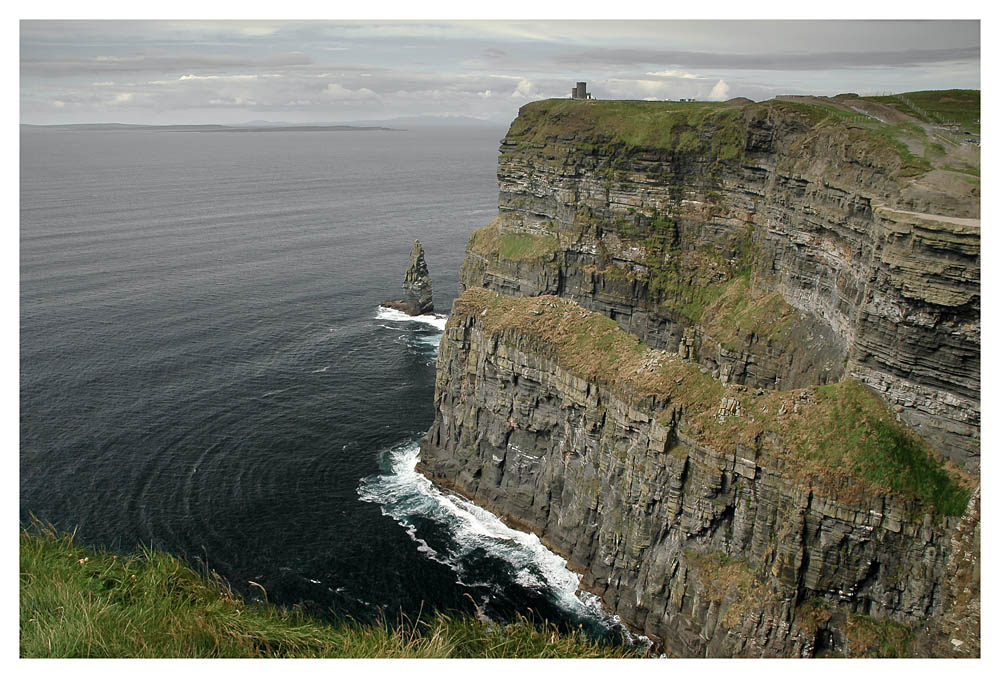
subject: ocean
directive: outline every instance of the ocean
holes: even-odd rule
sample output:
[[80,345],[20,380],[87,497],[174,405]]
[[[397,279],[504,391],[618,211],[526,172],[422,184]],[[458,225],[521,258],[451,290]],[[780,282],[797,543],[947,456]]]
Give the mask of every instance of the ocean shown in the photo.
[[[277,132],[55,131],[22,128],[20,167],[20,521],[36,518],[76,532],[78,541],[125,551],[149,545],[218,571],[243,596],[301,608],[317,616],[391,620],[442,611],[477,612],[499,622],[521,614],[586,628],[593,637],[621,639],[622,628],[590,595],[577,592],[578,577],[533,536],[509,529],[486,511],[437,489],[414,470],[420,437],[433,421],[434,364],[446,315],[459,291],[458,273],[470,233],[496,217],[496,156],[504,128],[376,132]],[[379,307],[380,300],[398,297],[413,240],[422,242],[433,283],[436,314],[414,319]]]

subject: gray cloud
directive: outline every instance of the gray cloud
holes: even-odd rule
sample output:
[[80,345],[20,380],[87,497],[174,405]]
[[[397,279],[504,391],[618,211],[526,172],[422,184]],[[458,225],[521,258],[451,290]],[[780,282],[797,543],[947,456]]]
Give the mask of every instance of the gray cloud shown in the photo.
[[141,54],[119,55],[104,55],[87,57],[35,56],[24,57],[21,61],[21,75],[56,77],[83,75],[98,75],[115,73],[164,72],[197,72],[207,70],[234,69],[253,70],[311,65],[315,61],[303,53],[280,53],[259,57],[231,55],[191,54],[171,54],[159,48]]
[[944,62],[967,61],[979,61],[980,50],[978,46],[943,49],[913,49],[897,51],[865,52],[787,53],[752,53],[730,54],[715,52],[674,51],[670,50],[596,48],[553,56],[553,61],[560,64],[573,64],[583,66],[615,66],[678,65],[688,68],[708,68],[734,70],[763,70],[792,71],[882,67],[902,67]]
[[272,73],[234,73],[218,75],[186,74],[178,77],[147,79],[130,78],[92,82],[77,87],[67,86],[51,92],[33,89],[22,93],[22,112],[104,113],[113,117],[148,110],[164,113],[171,111],[210,110],[243,110],[249,115],[258,115],[260,111],[281,112],[291,115],[322,112],[343,118],[345,114],[356,116],[367,111],[379,114],[451,113],[508,119],[517,107],[532,99],[564,95],[565,83],[560,80],[534,81],[521,77],[483,74],[459,75],[378,69],[350,66],[323,73],[313,69]]
[[[23,122],[234,122],[266,116],[296,122],[389,118],[396,115],[468,115],[508,122],[518,107],[534,99],[567,96],[575,80],[586,80],[597,98],[714,98],[745,96],[759,100],[781,93],[869,92],[979,86],[979,22],[317,22],[27,21],[21,23],[21,113]],[[720,45],[733,51],[719,54]]]

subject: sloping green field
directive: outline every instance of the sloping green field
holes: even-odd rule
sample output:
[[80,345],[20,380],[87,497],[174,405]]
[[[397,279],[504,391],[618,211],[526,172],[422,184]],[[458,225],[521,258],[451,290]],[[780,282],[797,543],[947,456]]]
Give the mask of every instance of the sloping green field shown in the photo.
[[278,606],[245,602],[215,576],[202,574],[166,553],[150,551],[124,556],[75,545],[73,537],[36,524],[20,532],[20,657],[181,658],[317,658],[402,658],[635,657],[622,647],[601,646],[586,639],[581,632],[563,633],[550,625],[534,624],[523,618],[509,625],[487,624],[474,618],[439,615],[400,624],[324,623]]

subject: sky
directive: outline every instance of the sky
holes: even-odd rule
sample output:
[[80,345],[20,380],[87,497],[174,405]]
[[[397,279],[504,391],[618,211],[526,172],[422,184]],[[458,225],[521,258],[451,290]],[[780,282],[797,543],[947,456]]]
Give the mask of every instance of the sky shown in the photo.
[[893,93],[927,89],[980,88],[980,21],[540,21],[203,21],[20,21],[20,122],[37,124],[113,122],[155,124],[242,124],[259,121],[298,123],[352,122],[412,116],[467,117],[507,124],[523,104],[538,99],[567,96],[576,81],[584,81],[597,99],[673,99],[724,100],[738,96],[760,101],[781,94]]

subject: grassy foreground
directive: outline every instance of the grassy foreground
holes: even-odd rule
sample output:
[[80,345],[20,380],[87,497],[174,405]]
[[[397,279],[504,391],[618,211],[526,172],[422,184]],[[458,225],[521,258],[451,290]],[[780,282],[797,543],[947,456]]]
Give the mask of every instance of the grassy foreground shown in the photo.
[[347,622],[327,624],[272,605],[244,602],[216,577],[207,577],[167,554],[150,550],[125,557],[76,545],[73,536],[36,525],[20,532],[20,657],[95,657],[112,658],[239,657],[243,658],[298,657],[400,658],[635,657],[624,648],[599,646],[578,633],[562,633],[551,626],[537,626],[524,619],[508,625],[485,624],[474,618],[452,618],[441,613],[393,631],[384,625]]

